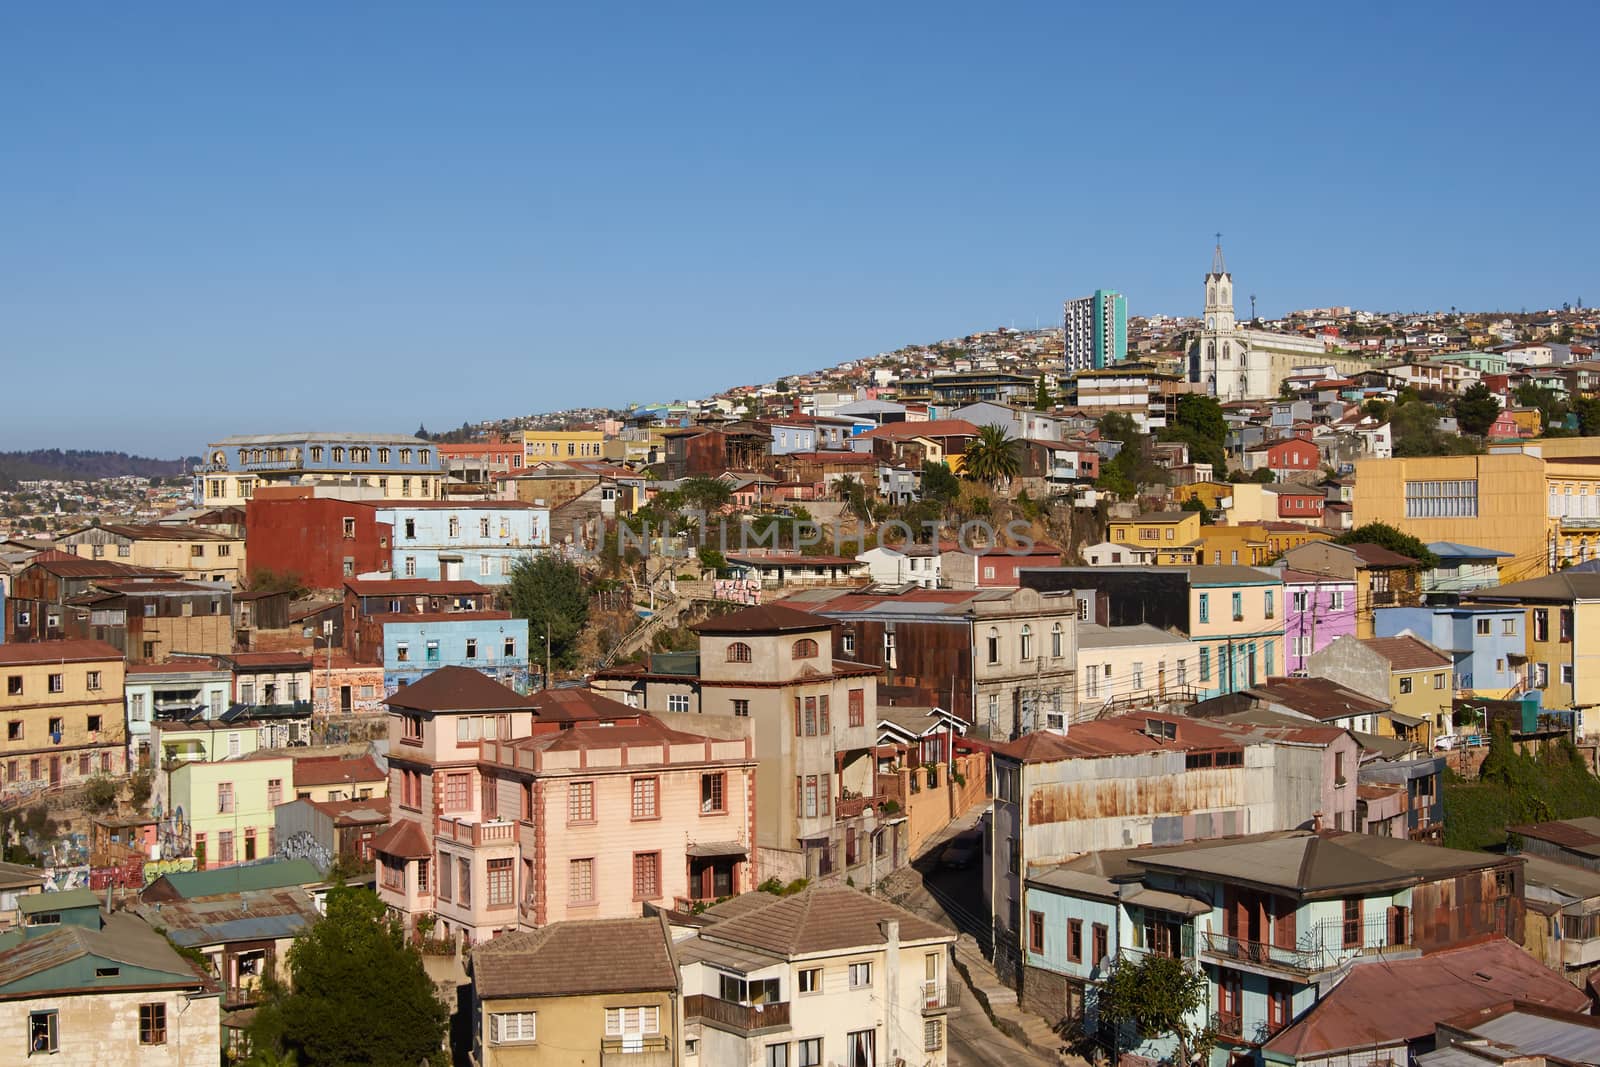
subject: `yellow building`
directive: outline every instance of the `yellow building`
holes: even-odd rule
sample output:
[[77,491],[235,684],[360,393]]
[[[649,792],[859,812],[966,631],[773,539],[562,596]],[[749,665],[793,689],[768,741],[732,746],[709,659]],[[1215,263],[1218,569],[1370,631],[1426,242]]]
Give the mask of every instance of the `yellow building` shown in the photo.
[[601,430],[525,430],[519,434],[524,450],[525,465],[547,460],[576,458],[600,460],[604,458],[606,437]]
[[473,1061],[483,1067],[554,1067],[575,1064],[637,1063],[641,1067],[664,1067],[679,1062],[677,1024],[678,972],[668,928],[660,917],[559,922],[535,930],[508,933],[476,945],[470,955]]
[[1275,558],[1269,547],[1264,530],[1258,523],[1240,526],[1205,526],[1200,529],[1196,563],[1203,565],[1261,566],[1269,563]]
[[1195,564],[1195,543],[1201,531],[1199,512],[1181,511],[1143,513],[1130,519],[1111,519],[1108,525],[1108,538],[1110,542],[1154,553],[1154,563],[1167,566],[1190,565]]
[[1541,692],[1541,705],[1547,708],[1575,710],[1577,735],[1590,738],[1600,735],[1600,713],[1594,710],[1600,703],[1600,607],[1600,574],[1563,572],[1480,590],[1463,596],[1463,600],[1474,604],[1513,605],[1524,607],[1527,656],[1526,685]]
[[1513,554],[1501,569],[1510,578],[1536,577],[1565,560],[1580,562],[1600,557],[1600,438],[1556,438],[1509,444],[1479,456],[1419,457],[1358,461],[1353,502],[1353,522],[1357,527],[1374,522],[1387,523],[1426,542],[1444,541],[1468,544],[1492,544]]
[[1211,481],[1204,481],[1173,487],[1174,498],[1181,503],[1194,499],[1199,499],[1207,509],[1213,512],[1222,510],[1226,502],[1232,497],[1234,488],[1233,484]]
[[1403,736],[1431,747],[1434,732],[1449,726],[1453,697],[1453,661],[1449,655],[1413,636],[1362,639],[1361,643],[1387,664],[1389,669],[1388,699],[1396,718],[1380,718],[1379,735]]
[[119,775],[126,773],[126,726],[123,700],[125,663],[120,652],[109,644],[89,639],[0,645],[0,770],[0,797],[8,800],[49,787],[78,784],[98,774]]
[[1290,550],[1282,557],[1286,566],[1298,571],[1351,581],[1356,584],[1356,637],[1363,639],[1375,637],[1374,610],[1386,607],[1414,607],[1421,601],[1420,565],[1416,561],[1375,544],[1340,545],[1324,541],[1309,543]]
[[60,549],[90,559],[115,559],[120,563],[175,572],[187,580],[225,581],[237,587],[244,568],[245,541],[242,536],[234,537],[205,528],[186,526],[108,524],[82,528],[63,536],[58,543]]

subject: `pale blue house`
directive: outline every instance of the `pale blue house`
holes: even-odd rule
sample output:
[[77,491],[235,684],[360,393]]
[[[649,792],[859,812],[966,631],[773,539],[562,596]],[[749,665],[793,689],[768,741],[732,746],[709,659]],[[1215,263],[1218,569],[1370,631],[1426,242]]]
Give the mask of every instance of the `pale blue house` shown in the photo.
[[517,500],[475,500],[468,502],[446,501],[385,502],[376,509],[376,522],[392,524],[392,577],[437,580],[471,580],[483,585],[505,585],[517,560],[550,547],[549,508]]
[[1470,691],[1479,696],[1500,697],[1523,681],[1516,663],[1526,656],[1525,611],[1518,606],[1458,605],[1382,608],[1373,610],[1374,637],[1394,637],[1408,630],[1453,658],[1454,690]]
[[472,668],[522,693],[530,689],[529,622],[502,611],[382,615],[384,684],[387,696],[445,665]]
[[1451,850],[1391,837],[1337,832],[1299,830],[1160,847],[1094,853],[1030,873],[1025,885],[1022,1000],[1052,1023],[1076,1019],[1114,1054],[1132,1052],[1155,1060],[1173,1056],[1175,1039],[1109,1032],[1098,1024],[1097,991],[1114,967],[1152,954],[1174,958],[1207,978],[1207,1003],[1190,1021],[1197,1027],[1212,1025],[1220,1038],[1210,1063],[1261,1062],[1261,1045],[1302,1015],[1354,965],[1415,956],[1495,934],[1520,942],[1523,922],[1522,869],[1518,858]]

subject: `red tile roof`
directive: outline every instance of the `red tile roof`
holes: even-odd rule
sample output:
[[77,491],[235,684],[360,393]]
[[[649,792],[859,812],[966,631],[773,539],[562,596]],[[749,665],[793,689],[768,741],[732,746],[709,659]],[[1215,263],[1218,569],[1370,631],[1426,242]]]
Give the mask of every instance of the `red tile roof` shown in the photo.
[[411,819],[402,819],[374,838],[371,845],[374,851],[404,859],[431,858],[432,850],[422,829]]
[[1499,939],[1410,959],[1392,959],[1380,965],[1357,966],[1298,1021],[1263,1045],[1263,1051],[1291,1060],[1320,1059],[1346,1050],[1367,1049],[1432,1038],[1436,1020],[1449,1019],[1476,1010],[1514,1000],[1582,1013],[1589,1003],[1584,993],[1509,940]]
[[430,712],[528,710],[532,705],[527,698],[476,670],[455,666],[445,666],[431,672],[415,682],[400,689],[385,701],[392,708]]
[[352,758],[337,756],[301,757],[294,760],[294,783],[296,787],[316,787],[359,782],[384,782],[387,777],[370,754]]
[[866,439],[907,439],[917,437],[976,437],[979,433],[978,427],[969,421],[957,419],[946,419],[915,422],[889,423],[856,436]]
[[60,640],[42,642],[6,644],[0,645],[0,665],[28,665],[73,662],[92,662],[106,660],[123,660],[123,654],[114,647],[104,642],[93,640]]
[[544,689],[530,696],[526,702],[535,710],[537,719],[542,722],[610,722],[639,719],[644,714],[638,709],[583,687]]
[[708,635],[772,634],[819,631],[831,627],[831,622],[819,619],[813,615],[782,604],[769,604],[747,608],[727,614],[710,618],[691,627],[698,633]]
[[436,580],[403,578],[399,579],[353,579],[344,581],[344,587],[359,596],[414,595],[449,595],[488,594],[492,590],[475,582],[464,580]]
[[584,996],[600,994],[675,991],[679,984],[669,934],[663,918],[651,917],[560,922],[535,930],[506,934],[479,944],[472,949],[471,966],[477,994],[485,998]]
[[1361,639],[1360,643],[1389,661],[1392,670],[1401,671],[1448,667],[1453,663],[1452,659],[1414,636],[1406,636]]

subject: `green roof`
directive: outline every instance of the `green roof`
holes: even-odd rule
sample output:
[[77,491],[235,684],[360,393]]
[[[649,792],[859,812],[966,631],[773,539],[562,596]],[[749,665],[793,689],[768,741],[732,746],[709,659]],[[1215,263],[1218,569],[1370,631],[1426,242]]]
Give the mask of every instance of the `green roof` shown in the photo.
[[213,870],[189,872],[172,872],[163,876],[173,890],[186,899],[255,890],[264,890],[318,884],[324,881],[323,876],[309,860],[295,859],[256,864],[225,867]]
[[82,908],[99,908],[99,899],[94,892],[86,888],[80,888],[71,890],[28,895],[18,898],[18,907],[23,915],[63,911]]

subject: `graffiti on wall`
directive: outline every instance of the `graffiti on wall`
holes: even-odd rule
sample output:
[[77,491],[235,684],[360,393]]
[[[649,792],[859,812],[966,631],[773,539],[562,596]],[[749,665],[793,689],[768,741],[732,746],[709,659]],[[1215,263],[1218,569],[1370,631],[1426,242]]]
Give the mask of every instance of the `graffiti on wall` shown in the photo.
[[749,606],[759,605],[761,596],[761,584],[759,579],[717,578],[712,582],[714,599]]
[[280,858],[288,860],[297,859],[304,859],[312,863],[320,871],[328,871],[333,861],[332,853],[324,846],[308,831],[302,830],[288,836],[279,842],[276,855]]
[[194,856],[186,856],[177,858],[147,861],[143,864],[143,881],[145,885],[149,885],[165,874],[194,872],[197,868],[197,862]]

